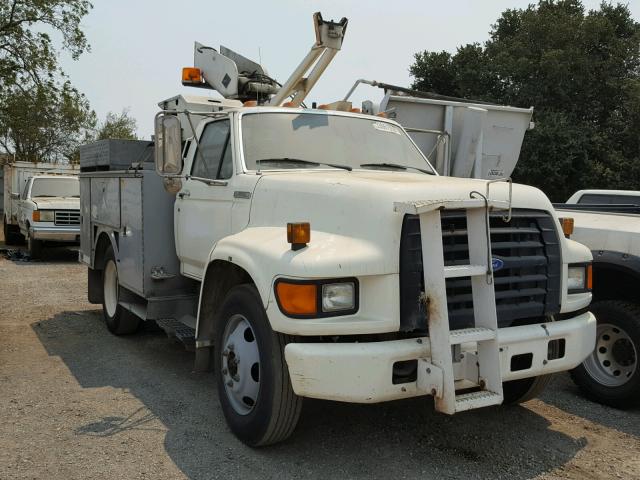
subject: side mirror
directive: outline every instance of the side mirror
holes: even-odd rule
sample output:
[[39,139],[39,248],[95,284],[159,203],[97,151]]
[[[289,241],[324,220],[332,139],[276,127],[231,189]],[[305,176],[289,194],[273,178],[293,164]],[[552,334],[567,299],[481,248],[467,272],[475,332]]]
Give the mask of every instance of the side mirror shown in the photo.
[[181,125],[179,119],[174,115],[160,114],[156,116],[155,125],[155,163],[157,173],[162,176],[166,176],[179,175],[182,170],[181,142],[182,139],[181,130]]

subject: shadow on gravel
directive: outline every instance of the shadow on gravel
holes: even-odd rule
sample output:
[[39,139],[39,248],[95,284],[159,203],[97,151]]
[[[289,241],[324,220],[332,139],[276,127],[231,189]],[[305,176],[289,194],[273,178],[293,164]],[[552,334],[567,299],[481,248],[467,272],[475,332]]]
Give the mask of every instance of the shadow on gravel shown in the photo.
[[299,426],[290,440],[283,444],[256,450],[243,446],[228,430],[218,403],[212,373],[192,373],[193,355],[158,332],[148,331],[129,337],[113,337],[104,328],[99,311],[91,312],[65,312],[31,326],[50,355],[60,357],[82,388],[110,387],[127,389],[145,405],[146,409],[120,412],[115,415],[92,421],[76,430],[76,435],[113,436],[125,430],[145,430],[147,423],[157,418],[166,427],[165,448],[168,455],[189,479],[200,479],[216,477],[241,478],[466,478],[532,478],[566,463],[586,444],[583,439],[576,440],[550,429],[546,419],[523,407],[497,408],[465,413],[451,417],[433,412],[432,400],[423,398],[376,405],[355,405],[307,400]]
[[13,246],[7,247],[0,244],[0,255],[9,260],[17,264],[45,264],[78,263],[78,249],[66,247],[49,247],[43,249],[41,258],[37,259],[32,259],[29,255],[25,247]]
[[546,403],[562,410],[567,413],[584,418],[594,423],[603,425],[618,431],[640,438],[640,406],[627,410],[621,410],[603,405],[586,398],[570,378],[568,374],[555,375],[550,384],[540,399]]

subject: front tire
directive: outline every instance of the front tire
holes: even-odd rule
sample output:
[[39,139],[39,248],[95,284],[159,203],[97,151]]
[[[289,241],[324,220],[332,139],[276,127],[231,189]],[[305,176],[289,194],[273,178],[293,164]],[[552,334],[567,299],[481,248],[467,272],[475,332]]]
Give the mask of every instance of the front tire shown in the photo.
[[580,365],[570,372],[572,379],[588,397],[600,403],[622,409],[637,406],[640,402],[640,372],[638,355],[640,351],[640,305],[629,302],[616,300],[594,302],[590,309],[597,319],[596,345],[591,355]]
[[249,446],[263,446],[283,441],[293,433],[301,412],[302,399],[293,392],[284,355],[284,346],[291,341],[291,337],[272,331],[258,292],[253,285],[239,285],[229,291],[216,318],[215,333],[215,370],[219,399],[226,420],[230,428],[239,439]]
[[102,274],[103,298],[102,302],[105,321],[107,327],[110,332],[116,335],[124,335],[134,333],[139,329],[141,323],[141,319],[122,307],[119,303],[120,286],[119,285],[117,265],[113,250],[110,245],[105,252],[104,267]]
[[503,383],[503,393],[504,397],[503,404],[507,405],[512,404],[519,404],[531,400],[540,396],[550,382],[552,375],[542,375],[540,376],[509,381]]
[[31,259],[40,259],[42,255],[42,251],[43,247],[42,245],[42,241],[33,238],[31,232],[29,232],[27,238],[27,248]]

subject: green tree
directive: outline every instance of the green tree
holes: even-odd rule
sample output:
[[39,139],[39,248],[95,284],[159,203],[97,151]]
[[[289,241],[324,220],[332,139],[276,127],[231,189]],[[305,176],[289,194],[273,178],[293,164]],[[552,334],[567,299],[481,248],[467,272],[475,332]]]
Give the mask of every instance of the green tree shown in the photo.
[[61,48],[75,59],[90,47],[80,27],[80,21],[92,6],[87,0],[0,0],[0,149],[20,160],[37,161],[57,161],[77,158],[77,144],[86,139],[95,125],[95,116],[85,96],[74,88],[59,67],[57,61],[59,52],[54,47],[51,34],[61,35]]
[[489,40],[482,45],[476,43],[459,47],[455,54],[425,51],[416,54],[409,71],[414,78],[413,88],[449,95],[471,98],[524,107],[535,106],[536,128],[526,134],[519,163],[514,174],[515,180],[541,187],[553,200],[562,201],[579,188],[609,188],[640,189],[640,24],[634,21],[627,6],[602,3],[599,9],[586,12],[580,0],[542,0],[526,9],[507,9],[492,27]]
[[87,99],[71,86],[68,81],[59,86],[48,83],[34,86],[28,90],[15,89],[0,104],[0,146],[8,153],[23,161],[39,161],[58,162],[64,160],[74,162],[78,160],[77,153],[78,145],[90,139],[96,121],[95,114],[89,107]]
[[40,84],[47,82],[59,72],[56,50],[53,46],[49,32],[58,32],[62,37],[62,48],[76,59],[88,48],[87,40],[80,27],[81,18],[87,14],[92,5],[88,0],[2,0],[0,4],[0,89],[6,89],[16,86],[21,87],[25,85]]
[[136,134],[137,126],[136,120],[129,116],[129,111],[125,108],[119,115],[108,111],[105,121],[99,125],[96,136],[96,140],[109,139],[127,139],[134,140],[138,139]]

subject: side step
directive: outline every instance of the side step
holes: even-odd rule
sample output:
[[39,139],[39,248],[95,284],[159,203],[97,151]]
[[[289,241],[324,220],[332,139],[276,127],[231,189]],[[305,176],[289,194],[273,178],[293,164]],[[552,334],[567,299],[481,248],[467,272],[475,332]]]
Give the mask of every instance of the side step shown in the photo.
[[503,396],[500,394],[485,390],[457,395],[456,395],[455,400],[456,404],[455,411],[457,412],[502,404],[503,400]]
[[157,319],[156,322],[158,326],[164,330],[168,337],[175,338],[182,343],[188,351],[195,351],[195,330],[181,322],[171,318],[165,319]]

